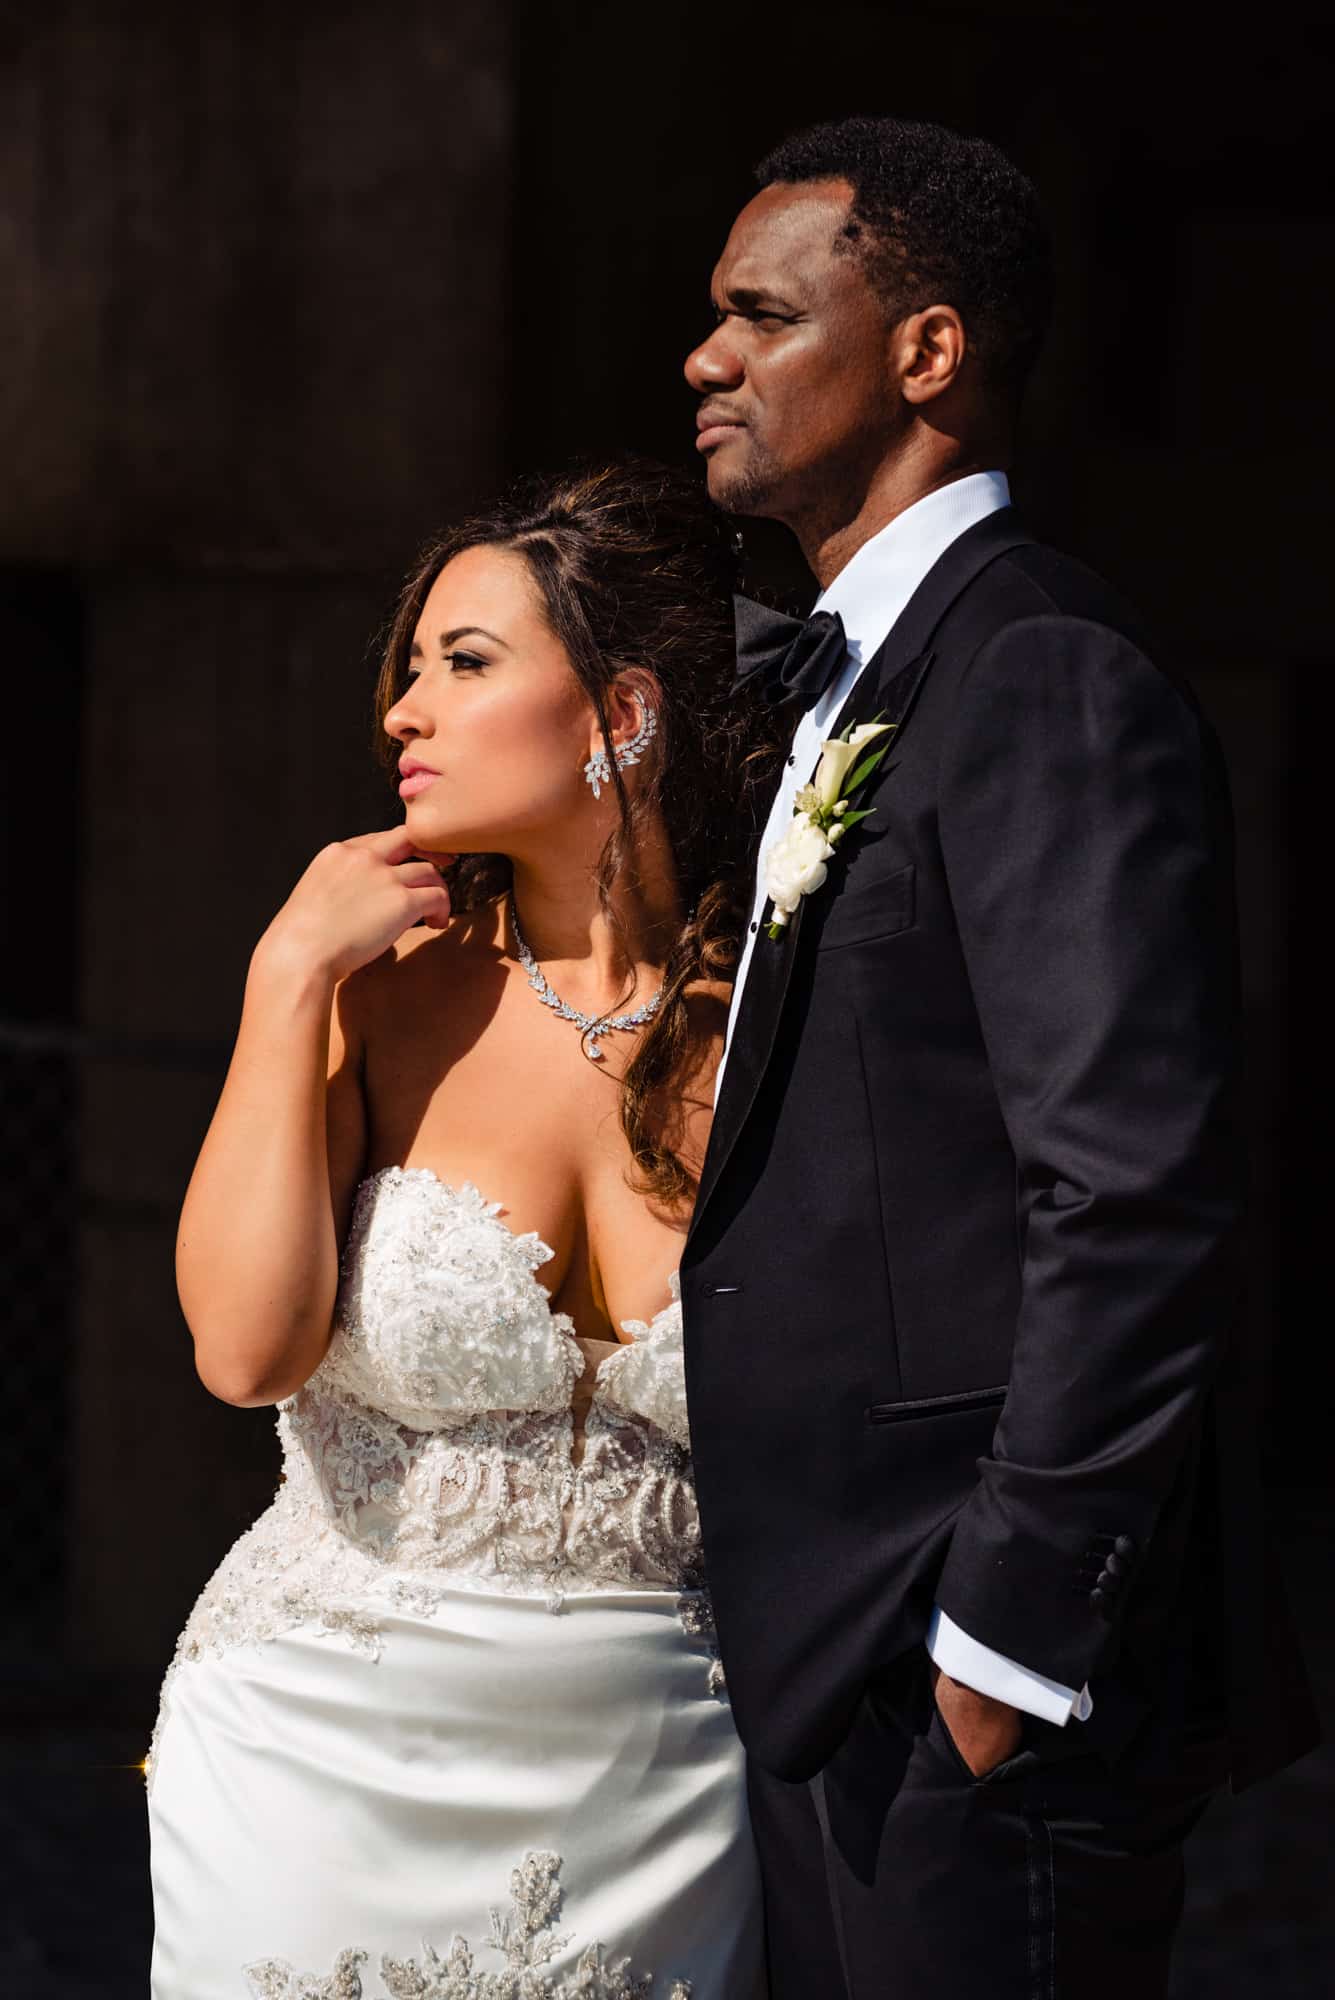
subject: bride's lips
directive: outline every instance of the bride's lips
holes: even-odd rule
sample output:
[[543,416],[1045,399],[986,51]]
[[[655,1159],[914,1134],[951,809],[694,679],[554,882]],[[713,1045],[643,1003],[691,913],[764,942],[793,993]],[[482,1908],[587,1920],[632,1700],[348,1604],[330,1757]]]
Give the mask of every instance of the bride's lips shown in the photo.
[[706,407],[697,414],[697,450],[702,451],[710,449],[729,440],[746,427],[742,421],[723,411],[712,410]]
[[415,760],[403,759],[400,764],[401,781],[398,787],[400,798],[410,799],[428,787],[441,774]]

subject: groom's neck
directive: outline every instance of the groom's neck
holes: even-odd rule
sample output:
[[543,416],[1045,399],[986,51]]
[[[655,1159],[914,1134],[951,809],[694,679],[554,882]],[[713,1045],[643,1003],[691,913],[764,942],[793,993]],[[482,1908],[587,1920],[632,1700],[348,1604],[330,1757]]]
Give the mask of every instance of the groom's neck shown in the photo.
[[994,438],[968,444],[933,432],[924,438],[915,438],[878,466],[870,478],[854,485],[831,479],[828,489],[813,488],[808,505],[788,512],[785,523],[797,537],[807,563],[823,591],[860,549],[894,519],[930,493],[971,474],[1007,468],[1010,442]]

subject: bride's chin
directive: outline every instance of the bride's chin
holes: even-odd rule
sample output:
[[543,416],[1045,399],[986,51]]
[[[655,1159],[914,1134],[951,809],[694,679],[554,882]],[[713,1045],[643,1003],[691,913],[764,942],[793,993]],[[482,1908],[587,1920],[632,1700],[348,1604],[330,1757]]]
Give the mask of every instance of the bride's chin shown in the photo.
[[430,819],[425,815],[414,815],[410,809],[405,818],[405,830],[423,852],[448,854],[461,858],[470,855],[497,852],[502,836],[491,830],[462,828]]
[[455,855],[512,854],[517,846],[536,847],[541,852],[549,847],[556,830],[555,824],[524,825],[519,818],[502,824],[463,823],[427,811],[424,806],[416,811],[409,801],[404,820],[405,830],[416,844],[425,851],[450,853]]

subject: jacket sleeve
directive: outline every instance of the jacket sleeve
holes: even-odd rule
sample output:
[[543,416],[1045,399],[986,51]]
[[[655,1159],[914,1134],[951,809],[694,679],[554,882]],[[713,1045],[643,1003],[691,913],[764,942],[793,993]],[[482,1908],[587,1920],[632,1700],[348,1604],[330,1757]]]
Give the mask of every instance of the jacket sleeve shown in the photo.
[[1161,1509],[1190,1446],[1227,1330],[1223,1278],[1243,1199],[1236,1119],[1238,1016],[1229,806],[1218,746],[1190,699],[1121,634],[1095,623],[1054,614],[1015,622],[987,643],[964,676],[942,756],[939,838],[994,1085],[1017,1159],[1021,1292],[1009,1388],[990,1454],[956,1523],[936,1599],[974,1639],[1069,1687],[1082,1687],[1108,1647]]

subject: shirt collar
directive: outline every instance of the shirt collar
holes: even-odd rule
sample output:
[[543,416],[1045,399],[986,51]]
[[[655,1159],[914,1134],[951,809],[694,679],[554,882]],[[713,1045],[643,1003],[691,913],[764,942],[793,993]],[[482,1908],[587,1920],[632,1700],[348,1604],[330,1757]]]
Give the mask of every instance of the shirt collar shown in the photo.
[[1011,502],[1006,474],[991,471],[965,476],[931,492],[908,507],[860,547],[817,600],[815,609],[838,612],[844,623],[850,659],[861,666],[877,652],[920,583],[948,547],[968,528]]

